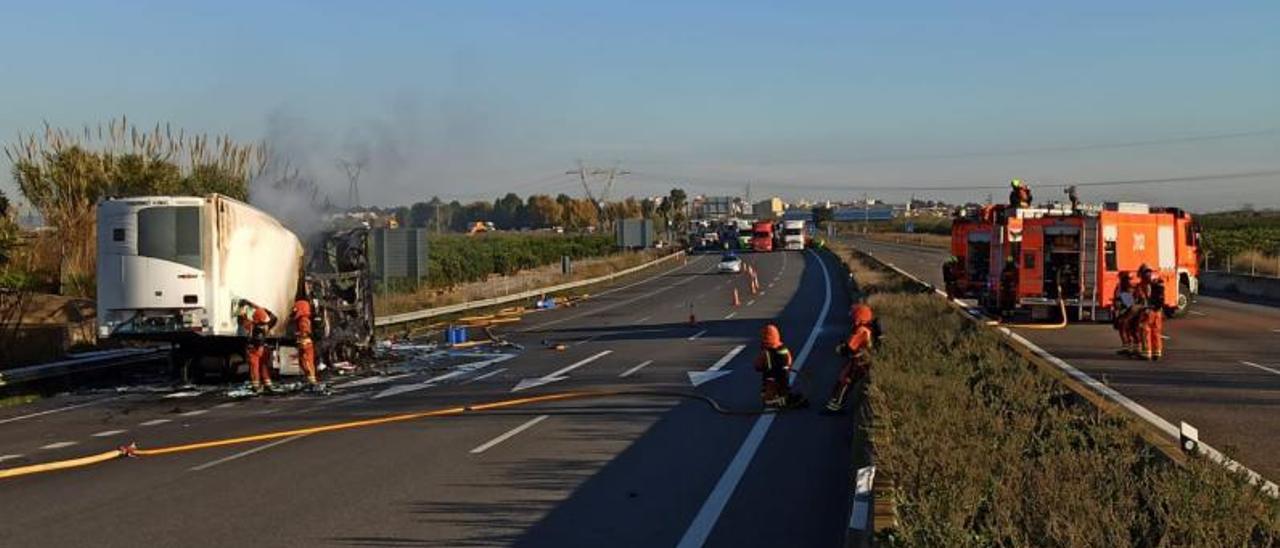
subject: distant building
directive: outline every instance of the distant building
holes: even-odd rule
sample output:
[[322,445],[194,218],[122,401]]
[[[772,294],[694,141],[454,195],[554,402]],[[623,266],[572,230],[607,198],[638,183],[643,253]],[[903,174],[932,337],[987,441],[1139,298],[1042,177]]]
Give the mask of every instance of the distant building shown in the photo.
[[776,219],[780,217],[785,210],[785,204],[780,197],[774,197],[758,202],[752,205],[752,213],[758,219]]
[[735,198],[726,196],[712,197],[709,196],[702,199],[696,206],[696,216],[702,219],[715,220],[724,219],[738,214],[737,207],[735,207]]
[[887,221],[891,220],[894,216],[894,207],[883,205],[868,205],[861,207],[856,206],[838,208],[833,211],[832,220],[838,222],[864,222]]

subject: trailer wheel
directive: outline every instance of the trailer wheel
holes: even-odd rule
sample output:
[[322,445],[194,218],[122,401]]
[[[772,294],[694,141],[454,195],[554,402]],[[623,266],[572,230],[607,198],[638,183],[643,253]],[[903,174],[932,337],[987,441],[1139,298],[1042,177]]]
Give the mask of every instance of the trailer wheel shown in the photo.
[[1189,285],[1185,282],[1178,283],[1178,292],[1176,298],[1176,305],[1172,308],[1166,309],[1166,315],[1171,318],[1179,318],[1187,315],[1191,301],[1191,293]]

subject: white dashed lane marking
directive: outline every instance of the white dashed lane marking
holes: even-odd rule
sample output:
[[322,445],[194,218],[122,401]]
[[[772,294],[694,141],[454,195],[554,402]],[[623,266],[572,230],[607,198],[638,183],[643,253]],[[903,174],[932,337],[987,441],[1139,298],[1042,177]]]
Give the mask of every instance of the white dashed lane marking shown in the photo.
[[154,426],[171,422],[171,419],[155,419],[141,423],[140,422],[140,426]]
[[549,418],[549,415],[540,415],[514,428],[483,444],[471,450],[470,454],[480,454],[528,429]]
[[127,432],[127,430],[108,430],[92,434],[92,437],[108,437],[113,436]]
[[653,360],[647,360],[625,371],[618,376],[621,377],[627,377],[633,374],[643,368],[653,363]]
[[707,330],[702,330],[690,336],[687,340],[692,341],[693,341],[699,338],[707,332]]
[[73,441],[61,441],[48,444],[39,448],[45,450],[50,450],[63,448],[72,446],[77,444],[79,442]]

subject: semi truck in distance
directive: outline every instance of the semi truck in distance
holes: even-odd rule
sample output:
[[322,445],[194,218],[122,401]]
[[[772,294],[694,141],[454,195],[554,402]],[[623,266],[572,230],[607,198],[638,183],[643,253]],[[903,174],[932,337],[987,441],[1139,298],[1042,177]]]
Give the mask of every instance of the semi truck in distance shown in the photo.
[[763,220],[755,222],[752,228],[751,249],[757,252],[768,252],[774,250],[774,226],[772,221]]
[[784,249],[789,250],[801,250],[805,249],[806,239],[806,224],[804,220],[784,220],[782,223]]

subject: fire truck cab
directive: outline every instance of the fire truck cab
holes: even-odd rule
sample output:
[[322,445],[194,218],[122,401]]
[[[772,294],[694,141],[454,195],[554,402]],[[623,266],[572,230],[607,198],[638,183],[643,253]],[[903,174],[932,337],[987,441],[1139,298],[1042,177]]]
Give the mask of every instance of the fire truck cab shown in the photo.
[[995,207],[988,206],[976,211],[960,211],[952,219],[950,252],[963,265],[956,277],[955,283],[956,297],[963,298],[972,298],[980,296],[987,286],[987,280],[990,270],[990,250]]
[[1136,274],[1142,264],[1156,270],[1165,283],[1165,306],[1173,316],[1185,313],[1194,295],[1198,293],[1199,231],[1189,213],[1173,208],[1157,208],[1137,203],[1108,203],[1098,206],[1083,205],[1075,210],[1060,204],[1045,208],[1009,208],[997,205],[991,228],[984,304],[995,310],[1028,309],[1033,319],[1049,317],[1056,313],[1060,298],[1066,305],[1069,317],[1080,320],[1106,321],[1111,318],[1112,299],[1121,271]]

